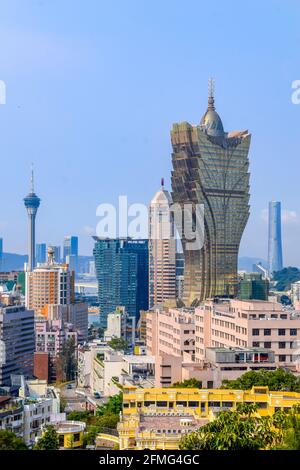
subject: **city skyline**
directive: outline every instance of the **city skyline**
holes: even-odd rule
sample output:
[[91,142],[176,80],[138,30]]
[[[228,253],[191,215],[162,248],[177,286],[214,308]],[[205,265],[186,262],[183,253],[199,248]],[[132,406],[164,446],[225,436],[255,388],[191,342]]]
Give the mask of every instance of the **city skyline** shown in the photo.
[[[91,2],[91,10],[72,10],[73,22],[67,21],[69,11],[68,2],[60,6],[61,20],[56,17],[57,5],[28,3],[26,7],[19,5],[20,13],[15,26],[19,32],[12,31],[10,24],[14,2],[4,5],[0,24],[3,49],[0,65],[7,88],[7,104],[0,107],[0,124],[3,136],[2,151],[6,158],[13,160],[19,171],[14,173],[14,184],[5,180],[0,193],[8,197],[10,204],[2,208],[0,219],[0,233],[6,252],[26,253],[26,224],[21,199],[26,190],[30,161],[35,163],[36,189],[43,202],[38,212],[36,241],[59,245],[66,233],[75,233],[80,237],[82,254],[91,256],[93,245],[91,237],[97,223],[96,208],[100,202],[114,203],[119,194],[128,194],[130,201],[148,204],[155,189],[158,177],[165,174],[166,188],[170,189],[170,171],[171,167],[169,133],[171,124],[184,118],[195,124],[206,101],[207,79],[211,74],[217,79],[218,111],[225,117],[224,128],[241,128],[245,122],[254,136],[250,156],[251,185],[250,216],[242,241],[240,255],[267,258],[268,229],[266,215],[268,200],[281,200],[283,211],[283,247],[285,264],[300,266],[300,255],[297,246],[300,231],[299,210],[293,188],[297,187],[297,173],[289,170],[298,165],[297,150],[298,138],[297,129],[300,107],[293,104],[291,84],[297,77],[299,66],[297,47],[299,32],[296,26],[299,8],[296,2],[289,1],[290,8],[280,9],[280,2],[274,1],[278,9],[259,4],[261,15],[257,15],[258,1],[248,8],[248,26],[240,23],[235,1],[229,1],[226,7],[200,6],[193,2],[193,17],[175,3],[171,9],[161,5],[161,18],[156,18],[154,8],[133,2],[126,8],[120,3],[115,25],[101,21],[101,29],[93,18],[112,19],[115,10],[107,4],[100,12],[96,2]],[[209,34],[210,25],[215,25],[216,40],[196,54],[202,35]],[[250,26],[255,17],[257,27],[255,38],[250,33]],[[203,15],[208,19],[199,31],[197,18]],[[223,24],[235,24],[234,33],[230,29],[223,35]],[[174,69],[179,47],[182,67]],[[127,65],[121,83],[116,79],[119,69],[124,69]],[[177,32],[184,18],[191,27]],[[121,133],[115,138],[115,125],[120,119]],[[279,25],[284,25],[285,33],[280,39],[277,34]],[[268,36],[266,41],[265,17],[269,17]],[[82,15],[89,23],[88,31],[80,20]],[[116,165],[112,168],[109,161],[119,155]],[[188,63],[194,74],[186,74]],[[156,75],[152,70],[161,68],[162,73]],[[172,26],[164,27],[171,16]],[[241,39],[237,45],[235,38],[238,33]],[[270,53],[275,47],[277,51],[276,57]],[[233,55],[221,53],[233,49]],[[107,143],[114,139],[114,147]],[[20,50],[25,59],[20,61]]]

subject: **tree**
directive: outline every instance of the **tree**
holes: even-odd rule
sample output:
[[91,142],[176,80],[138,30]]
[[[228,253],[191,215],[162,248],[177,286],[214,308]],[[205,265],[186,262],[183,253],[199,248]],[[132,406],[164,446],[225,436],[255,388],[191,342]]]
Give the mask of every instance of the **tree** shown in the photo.
[[20,438],[16,436],[13,432],[5,430],[0,430],[0,451],[5,450],[26,450],[28,449],[24,441]]
[[59,448],[59,438],[54,426],[50,425],[48,426],[47,426],[45,431],[34,447],[34,450],[58,450]]
[[279,368],[274,371],[258,370],[260,371],[250,371],[245,373],[235,380],[223,380],[222,384],[222,388],[233,389],[248,390],[255,386],[266,386],[272,391],[291,391],[300,392],[300,378],[296,377],[290,372],[288,372],[281,368]]
[[128,347],[128,345],[125,339],[123,338],[118,338],[114,337],[108,343],[109,346],[113,349],[117,351],[126,351]]
[[256,414],[256,404],[245,404],[238,405],[237,411],[225,411],[220,413],[215,420],[205,425],[196,431],[190,433],[182,437],[179,445],[180,449],[191,450],[257,450],[269,448],[277,444],[280,440],[280,434],[276,429],[272,417],[268,416],[261,417]]
[[98,406],[96,412],[96,416],[103,416],[106,412],[117,414],[119,417],[119,414],[122,409],[123,397],[123,395],[120,391],[120,393],[109,398],[107,404]]
[[281,291],[285,291],[290,289],[291,287],[291,283],[295,282],[299,280],[300,280],[300,271],[298,268],[294,267],[288,267],[274,273],[273,276],[273,280],[276,281],[276,290]]
[[172,388],[197,388],[201,389],[202,387],[202,382],[194,378],[190,378],[192,379],[187,379],[182,382],[177,382],[172,385]]
[[60,381],[69,381],[74,380],[75,376],[76,368],[76,355],[75,357],[76,348],[75,341],[73,337],[67,340],[63,345],[62,349],[59,355],[56,360],[56,370],[57,376]]
[[285,413],[279,425],[281,432],[281,442],[272,449],[276,450],[300,450],[300,405],[295,405],[288,414]]

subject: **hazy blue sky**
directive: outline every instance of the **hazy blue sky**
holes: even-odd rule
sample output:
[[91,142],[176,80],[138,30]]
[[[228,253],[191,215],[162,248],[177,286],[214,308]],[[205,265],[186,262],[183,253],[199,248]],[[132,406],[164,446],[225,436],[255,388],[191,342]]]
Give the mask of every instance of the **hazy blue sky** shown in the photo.
[[80,236],[80,253],[90,255],[92,247],[91,232],[97,224],[96,207],[103,202],[115,202],[119,194],[127,194],[130,202],[148,202],[159,186],[160,176],[165,176],[166,186],[170,186],[171,150],[169,133],[173,122],[186,121],[197,124],[206,109],[208,76],[216,78],[216,106],[226,130],[249,129],[252,134],[251,160],[251,215],[241,246],[241,255],[267,257],[267,228],[265,213],[269,199],[281,200],[285,212],[283,228],[285,264],[300,265],[300,151],[300,107],[291,103],[291,82],[300,78],[300,5],[298,0],[243,1],[153,0],[0,0],[0,79],[5,81],[7,88],[7,104],[0,106],[1,166],[0,201],[0,234],[4,239],[4,250],[25,253],[27,245],[27,219],[22,199],[28,191],[30,164],[34,160],[36,171],[36,191],[42,200],[37,219],[37,240],[60,244],[64,236],[71,233]]

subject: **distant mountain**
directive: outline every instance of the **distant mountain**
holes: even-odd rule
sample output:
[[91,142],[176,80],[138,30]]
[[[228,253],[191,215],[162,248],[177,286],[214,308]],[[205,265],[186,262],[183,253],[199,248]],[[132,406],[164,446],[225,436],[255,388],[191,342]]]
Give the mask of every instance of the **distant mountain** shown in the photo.
[[23,255],[12,253],[3,253],[1,269],[1,271],[23,271],[24,267],[24,263],[28,261],[28,257],[27,255]]
[[238,260],[238,269],[242,271],[253,272],[253,265],[254,265],[260,262],[261,263],[263,267],[267,268],[267,261],[263,259],[259,258],[251,257],[240,257]]

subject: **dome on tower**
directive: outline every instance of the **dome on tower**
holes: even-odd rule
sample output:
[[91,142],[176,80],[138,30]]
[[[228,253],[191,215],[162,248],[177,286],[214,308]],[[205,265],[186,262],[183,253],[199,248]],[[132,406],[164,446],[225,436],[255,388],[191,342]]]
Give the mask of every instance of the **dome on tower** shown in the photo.
[[208,108],[201,120],[200,125],[207,133],[208,135],[216,137],[224,135],[224,130],[221,118],[215,110],[214,101],[214,85],[212,79],[210,79],[209,86]]

